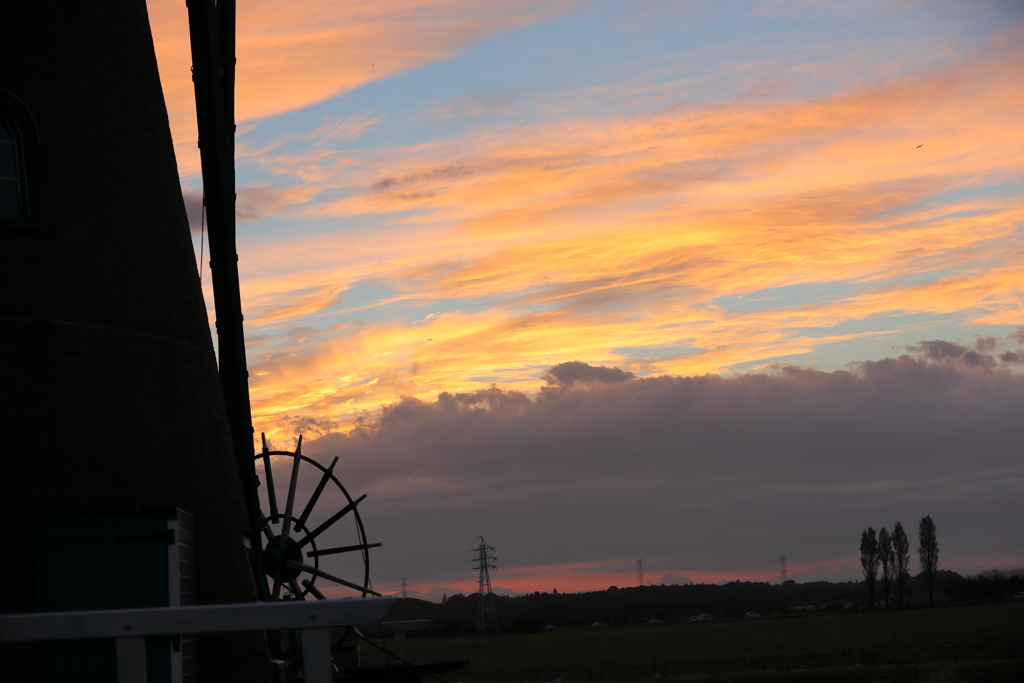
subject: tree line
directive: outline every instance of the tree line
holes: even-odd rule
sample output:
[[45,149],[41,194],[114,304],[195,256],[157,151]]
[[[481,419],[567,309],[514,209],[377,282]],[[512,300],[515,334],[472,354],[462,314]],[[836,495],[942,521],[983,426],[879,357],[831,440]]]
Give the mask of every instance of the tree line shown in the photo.
[[[577,593],[539,592],[515,596],[494,596],[502,634],[535,631],[549,624],[559,627],[587,627],[597,620],[609,624],[645,624],[653,618],[666,622],[686,622],[689,616],[707,613],[717,618],[744,618],[747,611],[755,611],[764,616],[787,614],[797,615],[852,612],[869,600],[866,581],[833,582],[821,581],[801,583],[789,580],[783,583],[751,582],[731,582],[722,584],[667,585],[620,588]],[[413,633],[410,637],[430,636],[443,637],[474,635],[479,611],[479,594],[449,596],[443,605],[413,598],[399,599],[386,619],[394,621],[428,619],[432,622],[429,630]],[[1024,568],[990,570],[976,576],[965,577],[946,569],[938,570],[934,579],[935,601],[1005,600],[1024,591]],[[906,605],[927,604],[927,577],[922,573],[906,579],[905,593]]]
[[[906,582],[909,575],[910,543],[901,523],[897,521],[891,533],[882,527],[877,534],[871,526],[861,532],[860,559],[863,573],[869,592],[871,609],[875,607],[875,587],[880,575],[886,609],[890,607],[894,586],[900,608],[904,606]],[[935,580],[938,570],[938,545],[935,525],[930,516],[925,516],[919,523],[919,543],[918,552],[920,568],[926,579],[930,607],[934,604],[935,590]]]

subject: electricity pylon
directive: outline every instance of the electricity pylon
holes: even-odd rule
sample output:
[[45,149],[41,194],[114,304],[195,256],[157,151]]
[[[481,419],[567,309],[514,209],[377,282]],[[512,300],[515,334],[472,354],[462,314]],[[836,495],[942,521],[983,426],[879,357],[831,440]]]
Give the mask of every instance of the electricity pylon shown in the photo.
[[489,570],[497,568],[489,562],[498,558],[488,553],[495,551],[493,547],[486,545],[481,535],[479,548],[474,549],[478,554],[477,561],[479,565],[472,568],[479,570],[479,611],[477,627],[481,635],[498,634],[499,630],[489,574]]
[[401,578],[401,588],[400,597],[404,599],[408,599],[407,583],[406,578]]
[[780,577],[784,583],[786,580],[788,575],[787,558],[785,555],[779,557],[779,567]]
[[637,575],[637,586],[642,587],[646,585],[645,581],[643,565],[643,559],[636,559]]

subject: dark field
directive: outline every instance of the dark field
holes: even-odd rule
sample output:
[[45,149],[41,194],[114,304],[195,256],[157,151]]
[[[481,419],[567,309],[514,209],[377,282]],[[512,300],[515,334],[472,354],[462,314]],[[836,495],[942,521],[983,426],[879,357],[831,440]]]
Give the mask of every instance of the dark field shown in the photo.
[[[442,675],[447,681],[469,683],[532,683],[560,679],[569,682],[772,671],[755,676],[728,676],[729,681],[951,681],[1024,681],[1024,660],[1024,639],[1024,603],[999,603],[868,613],[850,613],[721,620],[704,623],[633,625],[558,630],[540,634],[460,638],[409,639],[407,656],[414,661],[470,660],[464,671]],[[364,661],[375,661],[384,655],[364,646]]]

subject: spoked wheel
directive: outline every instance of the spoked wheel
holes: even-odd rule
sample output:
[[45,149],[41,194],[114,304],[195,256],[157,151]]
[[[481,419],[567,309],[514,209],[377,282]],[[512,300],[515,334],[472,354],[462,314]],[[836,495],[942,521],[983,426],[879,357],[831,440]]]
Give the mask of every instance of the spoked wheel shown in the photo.
[[[315,584],[318,579],[335,583],[365,595],[381,595],[371,589],[368,549],[382,545],[368,542],[357,506],[367,495],[354,499],[333,473],[338,457],[327,467],[301,453],[301,435],[295,452],[269,450],[264,434],[262,453],[255,455],[257,474],[262,485],[258,489],[263,519],[262,531],[265,541],[262,551],[264,566],[273,599],[304,599],[310,594],[319,599],[327,599]],[[317,544],[322,535],[347,517],[355,529],[355,544],[321,549]],[[304,463],[319,469],[321,476],[311,497],[301,503],[297,501],[300,466]],[[317,504],[326,490],[339,490],[345,503],[341,509],[331,514],[318,513]],[[320,557],[339,554],[347,559],[344,569],[349,578],[340,577],[321,568]],[[280,492],[285,492],[285,507],[283,511],[279,508]]]

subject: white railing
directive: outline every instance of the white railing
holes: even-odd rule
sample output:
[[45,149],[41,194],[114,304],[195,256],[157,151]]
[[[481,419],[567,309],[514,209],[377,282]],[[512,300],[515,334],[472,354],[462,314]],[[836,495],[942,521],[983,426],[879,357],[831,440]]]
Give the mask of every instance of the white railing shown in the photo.
[[115,639],[118,683],[146,683],[145,636],[284,629],[300,630],[303,648],[303,679],[305,683],[330,683],[332,678],[329,629],[333,626],[349,626],[381,622],[395,598],[365,598],[360,599],[300,601],[94,611],[0,615],[0,642],[25,642],[109,638]]

